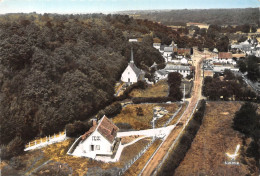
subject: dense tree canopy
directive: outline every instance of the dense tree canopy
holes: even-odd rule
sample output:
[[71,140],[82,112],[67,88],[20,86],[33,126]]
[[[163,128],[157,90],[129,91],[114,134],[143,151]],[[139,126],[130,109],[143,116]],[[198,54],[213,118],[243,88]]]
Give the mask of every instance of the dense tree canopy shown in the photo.
[[1,114],[0,119],[0,143],[5,145],[17,136],[24,141],[28,141],[38,135],[47,135],[62,130],[66,124],[70,123],[76,120],[87,120],[94,114],[114,101],[114,83],[121,78],[121,74],[127,65],[130,57],[130,49],[132,44],[134,50],[134,59],[137,66],[144,68],[151,66],[155,61],[159,64],[163,64],[164,60],[158,51],[153,47],[149,41],[149,35],[142,44],[138,43],[129,44],[128,40],[132,35],[138,36],[147,35],[154,29],[155,30],[160,27],[153,26],[148,22],[137,21],[127,16],[94,14],[90,15],[58,15],[54,14],[34,15],[19,14],[17,19],[10,15],[1,16],[0,31],[0,89],[0,110]]

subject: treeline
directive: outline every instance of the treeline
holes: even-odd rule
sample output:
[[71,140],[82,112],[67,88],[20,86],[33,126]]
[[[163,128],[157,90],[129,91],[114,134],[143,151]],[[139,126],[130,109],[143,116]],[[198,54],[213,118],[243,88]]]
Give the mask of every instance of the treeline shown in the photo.
[[174,148],[169,154],[169,156],[163,164],[159,171],[157,175],[166,176],[170,176],[174,175],[175,170],[180,164],[183,160],[186,154],[190,148],[193,141],[202,123],[206,107],[206,103],[205,100],[201,100],[198,105],[199,105],[198,111],[195,112],[192,119],[190,121],[183,132],[182,137],[181,135],[179,141]]
[[160,22],[165,25],[180,25],[184,23],[192,22],[212,24],[231,25],[242,25],[247,23],[251,24],[255,24],[259,25],[259,16],[260,16],[258,8],[247,8],[243,9],[206,9],[190,10],[186,9],[180,10],[162,11],[152,12],[147,11],[137,12],[140,16],[139,18]]
[[[1,89],[0,94],[0,109],[1,113],[0,120],[0,143],[6,145],[17,138],[22,140],[23,144],[37,136],[48,135],[63,130],[66,124],[79,120],[83,121],[88,119],[105,107],[115,101],[114,96],[114,86],[116,81],[120,79],[122,73],[126,66],[130,58],[130,49],[132,44],[134,49],[134,59],[136,64],[144,69],[152,65],[153,62],[164,64],[164,60],[158,51],[147,42],[131,44],[128,42],[129,34],[146,35],[140,28],[150,29],[149,27],[140,25],[137,21],[127,16],[114,15],[108,16],[100,14],[86,15],[67,15],[47,14],[41,15],[25,14],[16,16],[12,15],[0,16],[0,85]],[[149,42],[149,35],[147,39]]]
[[203,85],[202,90],[203,95],[209,100],[214,100],[212,101],[219,100],[223,100],[227,101],[230,100],[251,101],[258,102],[260,101],[260,97],[254,92],[248,88],[244,82],[242,77],[238,77],[233,74],[230,70],[225,70],[224,73],[224,77],[222,81],[219,76],[219,75],[215,74],[213,78],[211,77],[205,77]]

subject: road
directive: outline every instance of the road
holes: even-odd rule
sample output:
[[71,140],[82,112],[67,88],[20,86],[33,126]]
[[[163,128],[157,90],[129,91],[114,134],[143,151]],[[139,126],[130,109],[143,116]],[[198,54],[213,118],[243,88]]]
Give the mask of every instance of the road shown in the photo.
[[190,100],[190,102],[181,119],[179,123],[171,132],[160,148],[150,161],[145,169],[141,175],[146,176],[152,175],[152,174],[163,159],[163,158],[167,153],[172,144],[182,130],[183,126],[190,116],[197,103],[200,99],[201,95],[202,84],[201,69],[201,65],[204,55],[204,54],[199,52],[195,50],[195,52],[194,50],[195,55],[193,58],[196,71],[194,82],[194,86],[192,96]]

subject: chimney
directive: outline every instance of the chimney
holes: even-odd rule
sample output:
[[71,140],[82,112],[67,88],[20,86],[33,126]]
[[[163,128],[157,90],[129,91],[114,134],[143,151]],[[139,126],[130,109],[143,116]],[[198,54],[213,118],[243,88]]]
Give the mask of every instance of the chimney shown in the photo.
[[92,120],[93,126],[96,126],[97,124],[97,120],[95,119]]

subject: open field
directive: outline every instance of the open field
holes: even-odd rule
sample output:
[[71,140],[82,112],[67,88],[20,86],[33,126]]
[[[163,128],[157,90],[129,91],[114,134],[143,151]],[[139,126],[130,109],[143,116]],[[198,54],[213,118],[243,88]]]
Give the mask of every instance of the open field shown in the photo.
[[168,96],[168,84],[166,80],[162,80],[160,81],[159,81],[155,84],[153,85],[149,85],[145,90],[137,89],[133,90],[129,95],[133,97],[164,97]]
[[207,102],[206,111],[202,124],[193,142],[191,147],[187,153],[184,159],[176,170],[174,174],[179,176],[194,175],[246,175],[249,171],[246,165],[242,164],[239,158],[240,165],[225,165],[225,161],[229,161],[225,154],[227,152],[233,153],[237,145],[238,144],[242,145],[242,134],[232,129],[232,123],[235,112],[241,107],[241,103],[235,102]]
[[[112,119],[113,123],[126,123],[131,125],[132,129],[139,130],[152,128],[151,120],[153,119],[153,108],[157,106],[165,107],[165,109],[170,113],[167,115],[164,116],[166,117],[162,117],[163,121],[167,121],[171,115],[172,114],[178,109],[178,107],[177,103],[173,103],[169,104],[132,104],[127,106],[122,109],[121,113]],[[142,108],[143,114],[142,116],[139,116],[138,117],[136,108]]]

